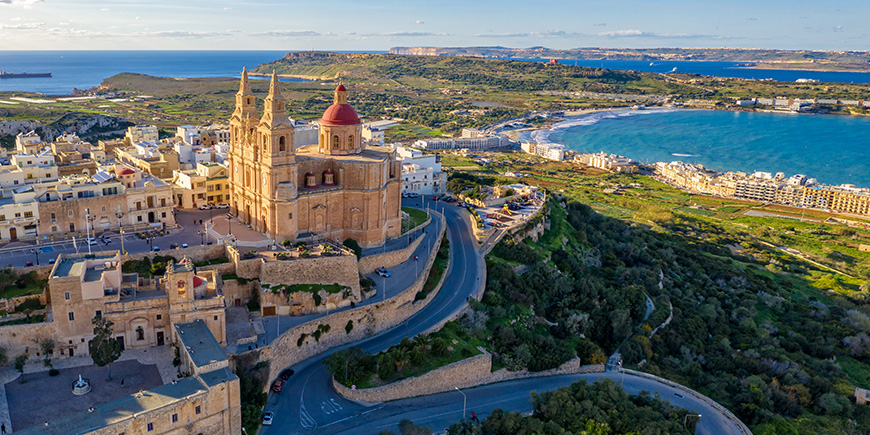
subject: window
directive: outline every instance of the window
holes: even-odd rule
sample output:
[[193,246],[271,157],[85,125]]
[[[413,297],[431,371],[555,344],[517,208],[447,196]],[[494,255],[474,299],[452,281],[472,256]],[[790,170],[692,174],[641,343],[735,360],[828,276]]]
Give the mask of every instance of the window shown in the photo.
[[[282,135],[279,139],[279,151],[285,151],[285,146],[286,148],[285,141],[285,137],[283,136]],[[283,105],[281,104],[279,104],[279,107]]]
[[50,217],[51,222],[55,222],[57,221],[56,216],[56,214],[51,212]]
[[102,212],[106,212],[106,207],[104,206],[102,206]]
[[138,340],[140,341],[145,339],[144,336],[144,330],[140,325],[136,330],[137,341]]
[[292,213],[289,213],[288,219],[291,219],[292,221],[293,216],[292,218]]
[[142,216],[140,215],[141,216],[137,216],[137,222],[142,222]]
[[162,218],[166,218],[167,216],[166,217],[166,212],[162,212],[161,215]]
[[333,138],[333,149],[338,149],[339,147],[340,140],[338,135],[334,135]]
[[161,320],[162,319],[162,315],[161,314],[157,314],[156,317],[157,320]]
[[220,191],[222,189],[222,185],[218,184],[214,186],[214,189],[218,191]]
[[51,232],[54,233],[58,232],[58,227],[56,226],[51,226]]
[[73,211],[71,210],[69,211],[68,212],[68,217],[73,217]]
[[95,318],[99,319],[102,318],[102,314],[101,310],[96,310],[95,314]]
[[150,421],[147,425],[147,431],[153,431],[154,427],[152,422],[151,424]]
[[172,414],[171,419],[173,423],[176,423],[178,420],[178,414]]
[[19,218],[21,217],[21,213],[15,213],[15,218]]
[[74,312],[68,312],[68,320],[70,321],[74,321],[75,319]]
[[214,317],[215,322],[216,321],[218,320],[218,316],[216,314]]
[[64,299],[66,300],[70,300],[70,292],[65,292],[64,295]]
[[197,414],[197,415],[201,413],[201,406],[199,405],[198,404],[195,408],[195,414]]
[[5,215],[0,215],[0,221],[5,221],[6,219]]

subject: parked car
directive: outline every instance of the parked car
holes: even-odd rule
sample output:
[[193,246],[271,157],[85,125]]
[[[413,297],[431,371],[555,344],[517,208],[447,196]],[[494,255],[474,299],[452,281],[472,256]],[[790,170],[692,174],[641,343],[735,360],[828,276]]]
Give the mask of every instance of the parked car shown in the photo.
[[294,370],[292,369],[286,369],[281,372],[279,376],[280,378],[281,379],[286,381],[287,380],[294,374]]
[[188,244],[184,243],[182,245],[181,243],[181,248],[188,248],[189,246]]
[[390,277],[391,275],[391,273],[384,268],[382,267],[377,269],[376,268],[376,272],[379,276],[384,277]]
[[106,235],[105,234],[102,238],[103,243],[107,245],[111,243],[111,239],[110,236]]
[[227,203],[220,203],[215,206],[216,209],[227,209],[229,208],[229,204]]
[[155,252],[160,251],[160,247],[158,246],[153,246],[151,250]]
[[268,411],[263,414],[262,421],[262,425],[265,426],[271,426],[274,418],[274,413],[270,411]]
[[31,261],[28,261],[24,264],[28,267],[30,267],[34,265],[35,264]]
[[210,210],[214,207],[210,204],[206,204],[199,206],[199,210]]
[[170,249],[177,249],[179,248],[179,244],[175,243],[173,243],[170,245]]
[[55,258],[51,258],[53,259],[49,259],[48,262],[49,265],[55,264],[56,260]]
[[91,245],[97,245],[97,239],[92,237],[88,239],[88,244]]
[[273,383],[271,390],[277,393],[281,392],[286,381],[279,379]]
[[405,198],[409,198],[409,194],[406,192],[404,193],[402,193],[402,197]]

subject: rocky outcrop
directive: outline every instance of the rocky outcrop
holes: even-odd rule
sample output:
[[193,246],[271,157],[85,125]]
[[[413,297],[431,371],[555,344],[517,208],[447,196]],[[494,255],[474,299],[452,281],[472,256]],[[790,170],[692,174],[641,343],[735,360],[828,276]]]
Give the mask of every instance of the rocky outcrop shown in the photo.
[[14,120],[0,121],[0,136],[13,136],[35,130],[44,140],[50,140],[66,133],[74,133],[85,139],[97,139],[105,135],[115,136],[124,131],[132,123],[124,119],[103,115],[94,115],[78,113],[69,113],[46,125],[35,121],[18,121]]

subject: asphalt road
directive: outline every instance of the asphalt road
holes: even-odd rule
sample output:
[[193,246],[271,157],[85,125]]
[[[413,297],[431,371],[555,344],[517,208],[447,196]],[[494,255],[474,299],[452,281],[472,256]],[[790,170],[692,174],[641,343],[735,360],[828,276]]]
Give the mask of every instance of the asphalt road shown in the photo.
[[276,415],[272,426],[262,428],[261,434],[322,433],[333,433],[331,426],[371,409],[341,397],[332,389],[331,378],[321,362],[329,355],[339,350],[355,346],[372,353],[384,350],[397,343],[404,337],[411,337],[428,329],[464,306],[469,296],[473,295],[481,277],[482,260],[476,250],[467,219],[461,216],[462,209],[453,205],[427,201],[423,204],[444,212],[447,223],[447,235],[450,241],[451,265],[441,290],[426,307],[399,326],[367,339],[331,350],[293,366],[295,373],[280,394],[271,393],[266,404],[266,411],[274,411]]
[[[483,386],[462,391],[467,395],[466,418],[470,418],[471,413],[476,413],[481,420],[499,408],[515,412],[528,413],[532,411],[530,396],[531,391],[542,392],[569,385],[582,378],[590,383],[602,378],[609,378],[618,383],[624,382],[623,388],[632,395],[644,390],[654,393],[676,405],[701,414],[701,418],[695,434],[702,435],[740,434],[736,427],[706,403],[688,395],[677,396],[670,387],[648,379],[627,375],[622,381],[622,375],[614,372],[568,375],[518,380]],[[403,419],[409,419],[418,425],[429,427],[435,433],[442,433],[452,424],[463,418],[463,395],[458,391],[438,394],[377,404],[368,408],[357,409],[353,414],[318,427],[317,433],[342,434],[374,434],[386,430],[398,432],[398,423]]]

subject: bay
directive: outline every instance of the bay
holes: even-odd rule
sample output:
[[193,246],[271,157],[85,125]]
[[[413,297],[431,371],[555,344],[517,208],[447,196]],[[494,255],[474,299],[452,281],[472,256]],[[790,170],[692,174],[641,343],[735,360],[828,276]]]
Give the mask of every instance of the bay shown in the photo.
[[859,187],[870,187],[870,117],[725,111],[665,109],[661,110],[624,110],[595,112],[568,119],[555,125],[551,129],[535,131],[529,136],[539,142],[563,143],[567,148],[581,153],[604,152],[623,155],[645,163],[678,161],[701,164],[716,171],[783,172],[787,175],[803,174],[828,184],[853,184]]

